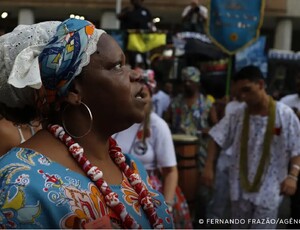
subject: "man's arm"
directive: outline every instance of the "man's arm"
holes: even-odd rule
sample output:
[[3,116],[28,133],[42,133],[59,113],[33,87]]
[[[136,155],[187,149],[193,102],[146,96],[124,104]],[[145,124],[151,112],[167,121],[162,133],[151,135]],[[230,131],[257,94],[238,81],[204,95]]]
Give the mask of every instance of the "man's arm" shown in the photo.
[[218,156],[220,149],[219,145],[212,139],[214,138],[210,138],[208,144],[207,157],[203,171],[201,175],[201,178],[202,184],[208,187],[212,187],[214,182],[214,170],[215,162]]
[[291,165],[290,163],[291,166],[289,170],[289,175],[295,176],[298,177],[300,168],[300,156],[294,156],[296,157],[292,157],[290,161]]
[[291,107],[295,113],[298,119],[300,120],[300,111],[295,107]]
[[[294,194],[296,192],[297,188],[297,182],[300,169],[300,152],[299,154],[300,148],[299,142],[300,130],[300,124],[298,119],[295,114],[291,111],[289,112],[289,116],[290,115],[288,123],[289,124],[286,128],[286,132],[288,133],[288,150],[291,154],[288,176],[285,178],[281,184],[281,193],[289,196]],[[290,110],[285,111],[287,112]]]
[[290,161],[290,167],[288,175],[282,183],[281,186],[281,194],[287,195],[289,196],[294,195],[297,189],[297,182],[300,169],[300,156],[294,156],[296,157],[292,157]]

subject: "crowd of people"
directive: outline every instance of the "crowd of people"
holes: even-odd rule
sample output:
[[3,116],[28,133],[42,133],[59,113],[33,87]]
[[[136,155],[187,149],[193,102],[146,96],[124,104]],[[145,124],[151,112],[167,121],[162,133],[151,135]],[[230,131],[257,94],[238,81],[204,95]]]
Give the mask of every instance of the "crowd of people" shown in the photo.
[[[154,31],[157,29],[154,24],[152,14],[150,10],[143,5],[143,0],[130,0],[130,5],[122,9],[120,13],[117,14],[117,18],[120,20],[121,24],[120,29],[126,30],[130,29],[139,30],[150,30]],[[182,29],[186,31],[191,31],[203,33],[205,32],[205,25],[207,20],[208,14],[207,7],[202,4],[201,5],[199,0],[191,0],[189,4],[185,7],[180,15],[182,23]]]
[[[223,227],[230,228],[277,228],[275,222],[238,221],[226,226],[214,226],[205,220],[224,219],[240,220],[277,219],[283,197],[291,197],[290,213],[292,218],[299,219],[300,193],[298,176],[300,171],[300,75],[295,76],[296,93],[283,97],[279,102],[268,94],[264,77],[258,67],[249,65],[232,74],[231,93],[220,98],[209,95],[203,85],[200,66],[186,65],[180,69],[180,87],[176,87],[172,81],[157,80],[155,71],[145,61],[140,65],[135,65],[114,39],[102,29],[98,29],[88,20],[70,19],[63,21],[48,21],[30,25],[19,25],[12,31],[0,37],[0,173],[1,183],[0,208],[0,228],[6,229],[13,228],[86,228],[90,229],[105,228],[139,229],[170,228],[183,229]],[[118,17],[122,22],[121,29],[154,29],[151,12],[142,5],[143,0],[131,0],[131,6],[124,8]],[[203,33],[203,25],[207,19],[207,9],[194,0],[183,11],[182,16],[184,29]],[[187,151],[188,157],[179,155],[175,137],[179,138],[180,145],[194,145],[193,153]],[[184,171],[193,169],[196,175],[183,183],[182,178]],[[181,160],[194,161],[194,166],[178,166]],[[187,197],[192,193],[196,195],[190,201]],[[286,227],[298,229],[300,224]]]
[[[131,33],[139,33],[143,34],[148,33],[156,33],[159,29],[156,25],[152,13],[144,4],[144,0],[130,0],[130,5],[123,8],[116,16],[120,23],[120,29],[125,34],[123,44],[124,42],[124,50],[128,60],[129,64],[134,67],[138,64],[138,59],[142,63],[144,68],[151,68],[151,65],[147,52],[138,52],[129,48],[130,40],[128,35]],[[177,15],[181,20],[180,28],[175,29],[174,31],[188,31],[198,33],[207,33],[205,28],[207,23],[208,11],[207,7],[205,5],[201,4],[199,0],[191,0],[189,4],[183,9],[181,15]],[[145,43],[150,41],[146,38],[141,38]]]

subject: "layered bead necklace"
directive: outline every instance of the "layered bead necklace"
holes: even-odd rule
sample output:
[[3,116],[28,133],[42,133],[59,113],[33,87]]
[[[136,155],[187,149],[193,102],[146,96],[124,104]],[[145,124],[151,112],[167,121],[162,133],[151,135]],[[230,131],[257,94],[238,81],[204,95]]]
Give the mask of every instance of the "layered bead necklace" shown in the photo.
[[[59,139],[67,146],[69,151],[87,175],[96,185],[100,191],[102,193],[106,203],[119,217],[123,224],[123,227],[129,229],[129,228],[140,229],[142,228],[127,211],[125,206],[119,199],[117,193],[113,192],[107,183],[103,178],[103,173],[97,166],[93,166],[84,154],[84,149],[79,144],[75,142],[71,136],[67,134],[61,126],[57,125],[49,125],[48,129],[55,137]],[[149,220],[152,227],[158,229],[163,229],[163,220],[158,217],[151,195],[140,177],[140,175],[135,173],[128,165],[125,161],[125,157],[114,139],[110,138],[109,141],[109,154],[111,158],[128,179],[129,182],[139,196],[138,201],[145,212]]]

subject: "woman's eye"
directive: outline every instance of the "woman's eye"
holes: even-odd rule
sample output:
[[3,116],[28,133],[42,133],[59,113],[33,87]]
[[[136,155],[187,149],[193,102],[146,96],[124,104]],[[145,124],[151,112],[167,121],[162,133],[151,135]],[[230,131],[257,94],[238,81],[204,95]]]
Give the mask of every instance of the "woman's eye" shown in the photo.
[[122,64],[120,63],[119,63],[113,67],[115,68],[113,69],[120,70],[122,68]]

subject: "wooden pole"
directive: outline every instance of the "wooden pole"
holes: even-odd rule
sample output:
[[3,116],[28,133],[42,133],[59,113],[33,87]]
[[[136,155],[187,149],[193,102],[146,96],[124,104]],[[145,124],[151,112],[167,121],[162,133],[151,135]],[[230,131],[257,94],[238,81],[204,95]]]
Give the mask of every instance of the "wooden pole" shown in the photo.
[[230,85],[231,81],[232,69],[232,61],[233,55],[229,55],[228,60],[227,70],[226,85],[226,97],[228,97],[229,99],[230,93]]

